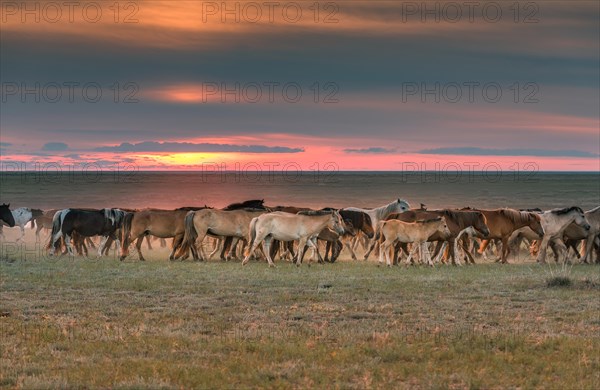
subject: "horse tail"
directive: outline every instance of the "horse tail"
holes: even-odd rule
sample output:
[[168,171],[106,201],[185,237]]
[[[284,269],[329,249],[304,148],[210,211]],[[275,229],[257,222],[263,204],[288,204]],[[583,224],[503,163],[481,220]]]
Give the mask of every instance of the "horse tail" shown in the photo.
[[129,244],[133,217],[135,216],[135,213],[126,212],[122,222],[122,235],[121,244],[123,248],[128,248]]
[[187,252],[191,248],[195,245],[195,242],[198,236],[197,232],[194,225],[194,220],[195,212],[191,211],[186,214],[184,221],[185,230],[184,231],[184,235],[179,252],[179,256],[180,256]]
[[256,237],[256,228],[255,226],[257,222],[258,218],[253,218],[250,223],[249,228],[248,240],[248,244],[246,248],[246,254],[244,255],[248,256],[250,253],[253,244]]
[[64,220],[63,214],[66,214],[65,210],[59,210],[54,214],[52,224],[52,229],[47,247],[49,249],[53,248],[57,240],[61,237],[62,233],[61,231],[62,223]]

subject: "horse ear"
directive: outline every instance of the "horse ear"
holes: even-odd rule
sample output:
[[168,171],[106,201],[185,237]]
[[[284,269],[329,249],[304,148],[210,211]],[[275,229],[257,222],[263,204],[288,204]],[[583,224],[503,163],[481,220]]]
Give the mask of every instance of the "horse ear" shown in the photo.
[[399,197],[397,200],[398,203],[401,203],[401,201]]

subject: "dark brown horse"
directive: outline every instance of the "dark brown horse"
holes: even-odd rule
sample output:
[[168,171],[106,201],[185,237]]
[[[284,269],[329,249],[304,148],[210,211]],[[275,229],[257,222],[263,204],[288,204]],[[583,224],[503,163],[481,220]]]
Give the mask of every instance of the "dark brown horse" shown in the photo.
[[[349,241],[347,239],[356,235],[357,232],[363,232],[370,240],[374,235],[374,231],[371,219],[369,215],[363,212],[351,210],[340,209],[339,212],[346,225],[351,226],[355,232],[354,234],[345,234],[340,238],[344,239],[343,242],[339,239],[335,242],[327,241],[324,260],[328,261],[329,252],[331,251],[331,257],[330,262],[335,262],[344,246],[350,251],[353,260],[357,260],[356,256]],[[323,239],[320,234],[318,238]]]
[[63,237],[69,254],[73,255],[73,248],[71,244],[71,239],[74,234],[78,235],[82,237],[103,236],[103,241],[99,248],[99,255],[101,255],[105,244],[109,237],[116,239],[116,233],[121,227],[127,213],[118,209],[103,209],[99,210],[85,209],[65,209],[57,212],[53,219],[53,225],[49,245],[51,250],[50,255],[54,253],[58,241]]

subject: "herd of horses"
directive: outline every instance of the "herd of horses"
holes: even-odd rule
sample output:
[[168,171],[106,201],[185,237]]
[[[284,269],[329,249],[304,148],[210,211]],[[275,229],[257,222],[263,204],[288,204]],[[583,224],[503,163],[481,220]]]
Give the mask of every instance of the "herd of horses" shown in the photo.
[[[588,211],[575,206],[544,211],[539,209],[477,209],[471,208],[430,210],[424,205],[412,209],[407,201],[398,198],[388,204],[375,208],[346,207],[341,209],[327,208],[316,210],[304,207],[286,206],[267,207],[261,199],[232,204],[222,209],[207,207],[183,207],[172,210],[112,208],[99,209],[77,208],[42,210],[23,207],[12,210],[5,203],[0,208],[0,237],[4,237],[1,225],[19,226],[23,240],[27,223],[36,229],[36,239],[40,241],[40,232],[45,229],[51,232],[46,249],[51,253],[88,255],[88,247],[97,248],[99,256],[107,254],[114,243],[121,261],[128,256],[131,245],[135,245],[140,260],[145,260],[142,250],[144,240],[151,249],[151,237],[158,239],[166,246],[165,239],[172,239],[170,260],[182,259],[209,260],[219,251],[221,260],[240,259],[244,265],[252,259],[266,260],[273,267],[277,257],[300,265],[307,249],[312,250],[311,259],[320,262],[335,262],[345,248],[355,261],[358,246],[364,247],[366,261],[374,250],[378,253],[380,264],[426,264],[432,266],[436,263],[473,264],[476,258],[497,255],[499,262],[507,263],[510,253],[518,254],[524,244],[538,263],[545,263],[549,247],[556,262],[570,262],[572,255],[584,263],[600,263],[600,206]],[[207,256],[206,247],[213,251]]]

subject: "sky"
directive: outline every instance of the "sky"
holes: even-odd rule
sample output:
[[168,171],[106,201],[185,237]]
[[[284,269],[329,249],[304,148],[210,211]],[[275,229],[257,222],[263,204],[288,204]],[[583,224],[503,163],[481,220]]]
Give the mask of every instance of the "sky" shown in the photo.
[[471,169],[600,171],[600,3],[596,1],[460,2],[347,1],[249,2],[159,1],[34,2],[1,0],[0,58],[1,99],[0,126],[0,159],[4,170],[40,167],[133,166],[141,170],[261,170],[462,170]]

